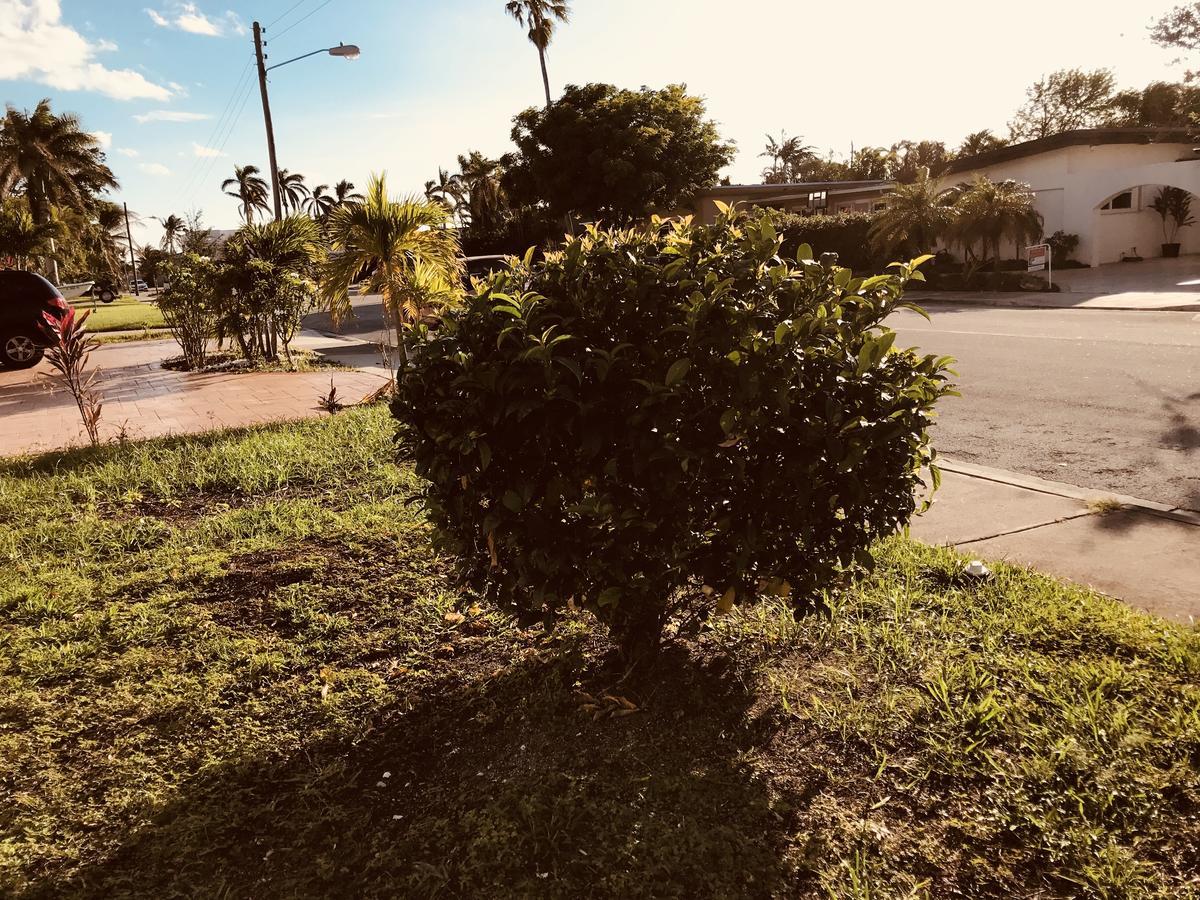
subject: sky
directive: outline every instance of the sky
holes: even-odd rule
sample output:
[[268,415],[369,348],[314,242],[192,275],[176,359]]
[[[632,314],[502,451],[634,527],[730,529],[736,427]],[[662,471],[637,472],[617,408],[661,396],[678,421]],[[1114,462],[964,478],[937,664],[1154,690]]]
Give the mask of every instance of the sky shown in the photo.
[[[268,65],[341,42],[359,44],[363,55],[353,62],[320,54],[269,73],[269,89],[280,168],[302,172],[310,186],[347,178],[361,187],[371,172],[386,171],[393,193],[415,192],[468,149],[495,156],[509,149],[512,116],[544,101],[536,50],[495,0],[0,0],[0,99],[25,110],[49,96],[56,111],[73,111],[101,141],[122,189],[113,196],[141,216],[135,241],[157,241],[155,218],[199,209],[210,228],[237,227],[238,205],[219,188],[236,163],[268,167],[262,108],[253,69],[252,20],[266,28]],[[632,88],[680,83],[706,99],[708,112],[739,152],[726,173],[734,183],[758,182],[766,133],[798,134],[823,153],[848,154],[850,146],[889,145],[901,139],[938,139],[955,146],[967,133],[987,127],[1003,135],[1029,84],[1048,72],[1065,67],[1112,68],[1121,87],[1140,87],[1155,79],[1179,79],[1186,64],[1148,40],[1149,23],[1175,4],[1169,0],[1009,0],[1002,4],[940,0],[911,4],[872,0],[817,4],[788,0],[573,0],[573,19],[556,37],[547,58],[552,87],[598,80]]]

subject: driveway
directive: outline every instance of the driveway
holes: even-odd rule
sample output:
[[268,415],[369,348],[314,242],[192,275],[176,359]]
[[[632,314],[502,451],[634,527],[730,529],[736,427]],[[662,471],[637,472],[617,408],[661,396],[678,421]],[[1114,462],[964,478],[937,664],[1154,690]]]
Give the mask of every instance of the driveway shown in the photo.
[[[331,380],[347,403],[357,401],[386,383],[378,373],[342,370],[306,373],[212,373],[196,374],[163,370],[160,361],[178,353],[173,340],[102,345],[92,353],[91,362],[100,372],[96,386],[104,401],[100,437],[110,439],[123,432],[133,439],[290,420],[323,414],[316,407],[317,398],[329,391]],[[0,371],[0,456],[52,450],[87,443],[74,402],[50,375],[53,371],[45,361],[30,370]]]
[[1172,259],[1155,258],[1134,262],[1113,263],[1085,269],[1064,269],[1053,272],[1053,280],[1066,292],[1112,295],[1131,294],[1180,294],[1200,299],[1200,255],[1190,255]]

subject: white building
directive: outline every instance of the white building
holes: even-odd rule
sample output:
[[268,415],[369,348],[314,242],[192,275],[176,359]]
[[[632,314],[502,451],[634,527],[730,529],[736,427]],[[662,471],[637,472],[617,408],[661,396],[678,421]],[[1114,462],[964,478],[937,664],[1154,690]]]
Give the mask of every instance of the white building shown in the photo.
[[[1058,230],[1079,235],[1080,244],[1074,258],[1093,265],[1120,261],[1123,256],[1160,257],[1163,238],[1162,219],[1150,206],[1161,186],[1170,185],[1200,196],[1200,142],[1190,141],[1186,131],[1169,129],[1113,128],[1076,131],[1003,147],[954,163],[940,181],[943,188],[983,175],[994,181],[1011,179],[1030,184],[1036,195],[1037,208],[1044,218],[1044,233],[1049,236]],[[1182,253],[1200,253],[1200,223],[1178,232]],[[1022,248],[1008,247],[1004,254],[1023,257]],[[1194,214],[1200,220],[1200,198],[1194,198]]]

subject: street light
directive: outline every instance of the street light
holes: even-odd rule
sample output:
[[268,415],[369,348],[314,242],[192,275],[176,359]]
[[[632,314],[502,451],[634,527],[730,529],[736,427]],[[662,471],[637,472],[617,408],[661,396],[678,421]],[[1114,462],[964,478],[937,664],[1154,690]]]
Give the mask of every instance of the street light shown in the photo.
[[282,219],[282,207],[278,179],[278,171],[274,135],[267,88],[266,73],[271,70],[322,53],[350,60],[357,59],[360,55],[360,49],[357,45],[340,43],[334,47],[319,49],[268,67],[264,66],[264,57],[262,49],[262,28],[257,21],[253,23],[253,35],[267,137],[275,218]]

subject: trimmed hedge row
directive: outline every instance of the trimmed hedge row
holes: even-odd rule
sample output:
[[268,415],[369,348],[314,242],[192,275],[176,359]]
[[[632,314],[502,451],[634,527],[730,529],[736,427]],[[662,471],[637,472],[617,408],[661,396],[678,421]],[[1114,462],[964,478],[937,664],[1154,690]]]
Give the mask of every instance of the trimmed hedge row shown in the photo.
[[827,215],[823,214],[804,216],[794,213],[771,210],[765,211],[782,238],[781,254],[792,259],[801,244],[808,244],[817,256],[826,252],[839,253],[839,264],[859,272],[879,270],[890,261],[877,258],[870,247],[869,230],[874,217],[867,213],[846,213]]

